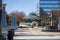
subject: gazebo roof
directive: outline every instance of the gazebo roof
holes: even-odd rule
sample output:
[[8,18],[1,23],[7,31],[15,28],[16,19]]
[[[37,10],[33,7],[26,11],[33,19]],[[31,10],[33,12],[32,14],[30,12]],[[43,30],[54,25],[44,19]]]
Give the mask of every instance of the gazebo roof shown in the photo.
[[40,19],[36,16],[32,15],[28,15],[23,18],[25,19]]

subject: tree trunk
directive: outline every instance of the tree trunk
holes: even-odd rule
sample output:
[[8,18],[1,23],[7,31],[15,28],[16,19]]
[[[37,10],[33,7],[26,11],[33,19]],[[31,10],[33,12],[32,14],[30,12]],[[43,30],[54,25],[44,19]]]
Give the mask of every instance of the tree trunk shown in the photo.
[[38,26],[42,25],[41,24],[41,20],[39,18],[39,20],[38,24],[39,22]]

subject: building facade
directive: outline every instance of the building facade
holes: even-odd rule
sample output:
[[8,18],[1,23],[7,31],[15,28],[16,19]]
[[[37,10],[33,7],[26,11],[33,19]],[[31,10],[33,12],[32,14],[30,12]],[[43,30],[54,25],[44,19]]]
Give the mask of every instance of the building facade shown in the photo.
[[53,26],[58,26],[59,19],[60,15],[60,10],[52,10],[52,22]]
[[1,25],[1,21],[2,11],[2,0],[0,0],[0,23]]
[[[60,17],[59,13],[60,5],[60,0],[39,0],[39,8],[40,12],[39,10],[40,16],[42,21],[40,22],[44,24],[44,22],[46,26],[46,24],[50,23],[52,25],[58,25],[57,24],[57,23],[56,19],[57,21],[58,20],[57,17],[58,14]],[[49,15],[50,17],[52,13],[52,17],[50,18],[54,18],[56,17],[56,18],[55,22],[56,21],[56,23],[56,24],[54,24],[54,23],[53,19],[51,19],[49,23],[49,20]],[[55,15],[55,16],[54,17],[54,15]],[[52,21],[51,21],[51,20],[52,20]]]

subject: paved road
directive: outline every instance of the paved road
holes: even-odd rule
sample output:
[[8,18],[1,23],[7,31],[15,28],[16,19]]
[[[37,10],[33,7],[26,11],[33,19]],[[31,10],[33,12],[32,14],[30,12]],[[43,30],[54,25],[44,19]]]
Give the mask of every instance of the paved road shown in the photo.
[[[33,37],[33,39],[38,38],[38,39],[41,38],[39,39],[43,38],[42,39],[43,40],[44,37],[46,40],[46,38],[49,39],[49,38],[52,39],[59,39],[60,38],[59,34],[60,36],[60,32],[41,32],[41,29],[39,28],[17,28],[19,29],[15,30],[15,33],[14,40],[24,40],[28,38],[31,38],[27,40],[32,40]],[[47,36],[45,35],[49,35],[49,37]],[[55,37],[55,35],[56,35],[56,36]],[[28,36],[28,37],[27,38],[27,36]]]
[[[60,40],[60,39],[18,39],[21,40]],[[17,38],[16,40],[18,40]]]
[[40,35],[38,36],[45,35],[58,35],[59,37],[60,33],[60,32],[43,32],[42,33],[41,28],[19,28],[15,31],[15,35],[20,36],[18,35],[22,36],[26,35],[24,36],[29,35]]

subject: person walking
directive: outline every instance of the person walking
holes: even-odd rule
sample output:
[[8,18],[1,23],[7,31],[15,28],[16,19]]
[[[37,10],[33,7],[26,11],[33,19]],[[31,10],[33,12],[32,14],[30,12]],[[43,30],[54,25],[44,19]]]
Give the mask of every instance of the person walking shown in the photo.
[[12,30],[8,31],[8,40],[13,40],[14,33],[14,29],[10,29]]
[[13,40],[14,33],[14,29],[11,27],[9,27],[8,30],[8,35],[7,36],[8,40]]

